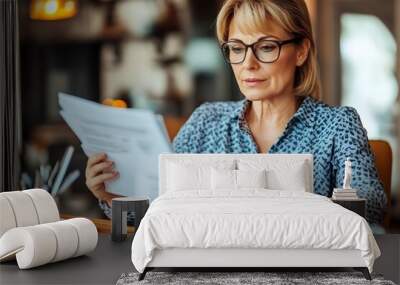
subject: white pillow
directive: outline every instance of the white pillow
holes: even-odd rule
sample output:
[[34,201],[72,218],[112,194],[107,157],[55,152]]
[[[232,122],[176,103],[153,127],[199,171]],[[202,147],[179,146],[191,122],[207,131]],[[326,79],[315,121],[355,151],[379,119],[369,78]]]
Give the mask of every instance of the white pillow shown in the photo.
[[236,170],[237,186],[239,188],[267,188],[267,181],[266,172],[263,168],[262,170]]
[[168,181],[169,184],[167,188],[173,191],[182,191],[196,189],[210,189],[209,179],[208,179],[210,168],[208,167],[197,167],[188,165],[186,166],[180,164],[170,163],[168,170],[169,174]]
[[211,189],[214,190],[219,190],[223,189],[228,190],[235,190],[236,188],[236,170],[225,169],[220,169],[212,168],[211,171]]
[[312,187],[310,179],[310,171],[308,165],[308,161],[288,161],[290,160],[275,161],[272,163],[268,161],[250,161],[238,160],[238,168],[241,170],[245,170],[266,169],[266,188],[274,190],[278,190],[307,191],[311,191]]
[[212,190],[238,190],[241,188],[266,188],[266,174],[265,170],[225,170],[212,168],[211,173],[211,186]]
[[193,164],[195,163],[181,162],[169,162],[167,165],[168,169],[167,171],[168,175],[167,180],[167,191],[174,191],[197,190],[211,190],[211,168],[220,169],[224,169],[226,170],[235,168],[235,161],[231,161],[220,161],[199,163]]
[[271,169],[267,171],[267,188],[274,190],[286,190],[301,191],[306,192],[308,188],[308,184],[307,173],[303,164],[298,164],[293,168],[287,169],[283,171],[275,169]]

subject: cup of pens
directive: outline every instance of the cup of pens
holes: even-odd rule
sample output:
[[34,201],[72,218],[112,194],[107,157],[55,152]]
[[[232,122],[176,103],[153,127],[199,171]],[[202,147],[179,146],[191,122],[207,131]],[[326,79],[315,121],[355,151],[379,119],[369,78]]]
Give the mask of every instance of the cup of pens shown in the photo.
[[49,192],[53,197],[58,205],[58,199],[62,193],[66,192],[74,182],[78,179],[80,175],[80,171],[76,169],[67,174],[68,167],[70,163],[74,150],[74,146],[68,146],[61,160],[56,162],[53,167],[50,165],[41,165],[38,170],[36,170],[34,174],[34,179],[25,172],[23,172],[21,176],[20,183],[21,190],[35,188],[40,188],[45,190]]

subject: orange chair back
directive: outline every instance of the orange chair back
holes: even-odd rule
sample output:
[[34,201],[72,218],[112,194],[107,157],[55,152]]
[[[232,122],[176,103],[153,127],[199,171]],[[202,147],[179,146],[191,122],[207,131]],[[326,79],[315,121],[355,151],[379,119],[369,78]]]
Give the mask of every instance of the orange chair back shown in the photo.
[[[375,163],[379,178],[383,185],[387,197],[388,203],[387,205],[390,210],[391,204],[391,193],[392,159],[392,150],[388,142],[381,140],[370,140],[369,143],[370,146],[375,158]],[[390,223],[390,216],[386,214],[384,224],[387,225]]]
[[189,118],[185,117],[180,117],[168,116],[164,116],[164,122],[170,139],[172,143],[172,141],[179,131],[182,126],[186,121]]

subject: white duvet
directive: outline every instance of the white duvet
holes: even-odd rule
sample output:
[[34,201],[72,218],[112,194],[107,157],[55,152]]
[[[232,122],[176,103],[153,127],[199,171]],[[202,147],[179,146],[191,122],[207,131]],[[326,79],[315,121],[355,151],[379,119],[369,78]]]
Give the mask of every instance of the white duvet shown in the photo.
[[273,248],[332,249],[358,249],[370,272],[372,271],[374,260],[380,256],[380,252],[369,226],[365,219],[354,213],[332,202],[329,198],[311,193],[296,191],[285,191],[258,189],[247,189],[238,191],[213,193],[194,191],[184,191],[167,193],[154,200],[140,224],[132,244],[132,261],[136,269],[141,273],[152,258],[155,249],[176,248]]

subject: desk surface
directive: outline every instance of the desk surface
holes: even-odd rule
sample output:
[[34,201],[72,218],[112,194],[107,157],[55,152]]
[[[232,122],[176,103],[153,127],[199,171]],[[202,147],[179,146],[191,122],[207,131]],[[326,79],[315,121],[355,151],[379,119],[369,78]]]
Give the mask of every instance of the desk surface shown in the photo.
[[17,284],[115,284],[122,273],[135,271],[130,256],[131,250],[132,236],[123,242],[112,242],[110,234],[99,234],[99,240],[96,249],[88,255],[49,264],[26,270],[19,270],[16,261],[8,262],[0,264],[0,285]]
[[[98,245],[95,251],[87,255],[27,270],[19,270],[15,261],[0,264],[0,284],[4,285],[13,284],[115,284],[122,273],[135,271],[130,259],[132,236],[123,242],[112,242],[110,236],[105,234],[100,234]],[[382,256],[376,260],[374,267],[374,273],[379,273],[384,275],[385,279],[391,280],[398,284],[400,283],[400,242],[400,234],[388,234],[384,235],[375,235],[376,240],[382,252]]]

